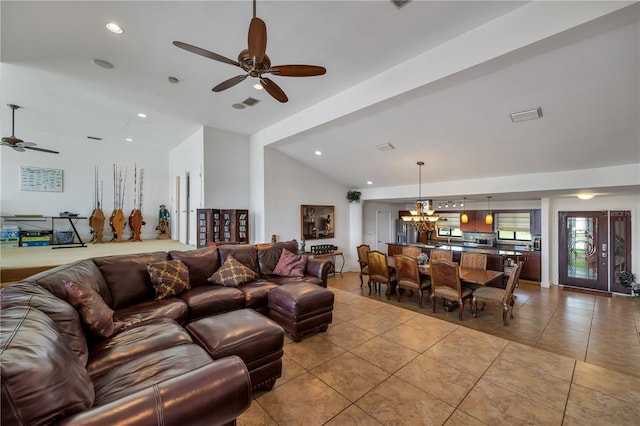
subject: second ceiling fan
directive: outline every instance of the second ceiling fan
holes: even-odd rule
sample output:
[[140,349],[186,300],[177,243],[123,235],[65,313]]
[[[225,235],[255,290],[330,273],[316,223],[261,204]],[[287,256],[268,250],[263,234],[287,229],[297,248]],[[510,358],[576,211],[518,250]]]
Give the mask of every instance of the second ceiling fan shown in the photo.
[[270,59],[266,54],[267,37],[266,24],[260,18],[256,17],[256,0],[253,0],[253,14],[248,33],[248,48],[241,51],[236,61],[204,49],[178,41],[173,41],[174,45],[188,51],[208,58],[239,67],[246,72],[224,81],[213,88],[213,92],[220,92],[234,86],[243,81],[249,76],[258,78],[263,88],[278,101],[283,103],[288,101],[286,94],[277,84],[262,74],[292,77],[302,77],[324,75],[326,71],[325,67],[310,65],[280,65],[272,66]]

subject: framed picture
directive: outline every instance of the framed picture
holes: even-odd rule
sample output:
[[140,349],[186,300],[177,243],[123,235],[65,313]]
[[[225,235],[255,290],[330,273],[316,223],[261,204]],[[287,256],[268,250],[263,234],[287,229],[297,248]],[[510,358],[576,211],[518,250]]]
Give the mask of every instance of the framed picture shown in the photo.
[[20,173],[20,190],[23,191],[59,192],[63,192],[63,170],[59,169],[44,168],[38,167],[21,166]]
[[335,223],[334,206],[306,205],[301,205],[301,236],[306,240],[335,238]]

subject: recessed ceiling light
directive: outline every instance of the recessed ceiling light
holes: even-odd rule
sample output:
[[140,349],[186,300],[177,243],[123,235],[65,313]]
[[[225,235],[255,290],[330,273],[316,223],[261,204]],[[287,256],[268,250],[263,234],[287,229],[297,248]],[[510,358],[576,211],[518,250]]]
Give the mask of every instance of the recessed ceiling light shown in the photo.
[[244,109],[245,107],[245,105],[241,103],[234,103],[236,104],[232,104],[232,107],[236,109]]
[[106,24],[106,28],[110,31],[116,34],[121,34],[124,32],[122,28],[117,24],[113,22],[110,22]]
[[593,198],[594,196],[594,194],[590,193],[581,193],[577,195],[578,198],[582,200],[588,200]]
[[105,60],[95,58],[97,59],[92,59],[92,63],[98,67],[105,69],[113,69],[114,67],[115,66],[111,63]]
[[261,84],[257,83],[253,85],[254,89],[258,90],[262,90],[263,88],[263,86]]
[[138,113],[137,116],[141,118],[147,118],[147,115],[143,113]]
[[372,185],[374,183],[372,181],[368,181],[366,182],[368,185]]
[[177,84],[179,82],[178,78],[177,78],[173,76],[169,76],[168,79],[169,82],[173,84]]
[[318,150],[316,150],[315,153],[315,155],[320,156],[322,155],[322,152]]
[[131,138],[126,138],[125,140],[128,142],[132,142],[134,140]]

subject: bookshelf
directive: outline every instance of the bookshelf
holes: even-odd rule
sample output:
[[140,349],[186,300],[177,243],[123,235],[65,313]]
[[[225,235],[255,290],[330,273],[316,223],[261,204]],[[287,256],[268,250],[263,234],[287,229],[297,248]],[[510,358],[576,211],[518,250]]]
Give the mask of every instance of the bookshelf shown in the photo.
[[202,209],[197,209],[197,244],[198,248],[205,247],[211,243],[230,242],[249,243],[249,211],[240,209],[218,209],[204,208]]

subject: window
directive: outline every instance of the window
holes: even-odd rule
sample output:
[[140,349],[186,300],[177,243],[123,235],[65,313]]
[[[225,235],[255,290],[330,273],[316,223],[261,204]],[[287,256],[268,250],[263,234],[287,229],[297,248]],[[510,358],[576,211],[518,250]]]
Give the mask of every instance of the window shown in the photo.
[[462,232],[460,228],[460,213],[440,213],[440,215],[446,218],[446,221],[438,221],[437,226],[437,235],[444,237],[462,237]]
[[495,214],[496,220],[496,228],[499,240],[522,241],[531,241],[530,224],[530,212],[501,212]]

